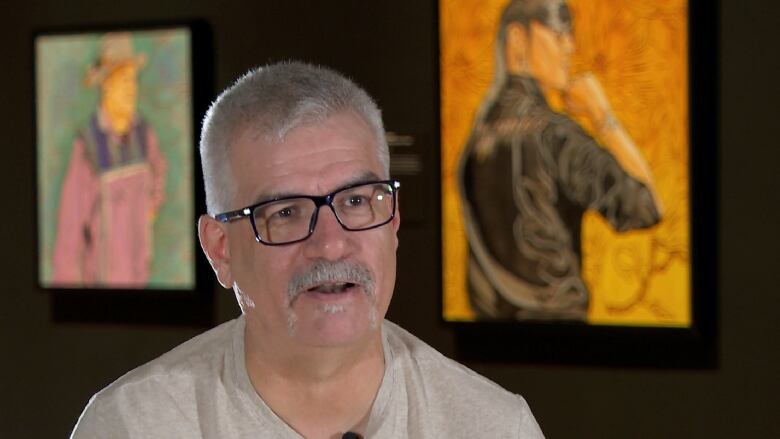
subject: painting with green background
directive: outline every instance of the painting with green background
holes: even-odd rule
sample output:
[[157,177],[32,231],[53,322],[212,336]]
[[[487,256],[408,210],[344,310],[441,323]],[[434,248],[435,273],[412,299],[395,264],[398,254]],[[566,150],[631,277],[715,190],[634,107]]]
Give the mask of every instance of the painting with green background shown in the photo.
[[[156,134],[161,152],[168,166],[164,184],[164,200],[152,226],[152,252],[147,289],[193,289],[195,285],[195,241],[193,159],[196,150],[192,130],[191,41],[189,28],[131,31],[133,50],[146,57],[146,62],[138,72],[137,111]],[[44,34],[35,39],[37,171],[38,190],[39,282],[44,287],[51,286],[60,194],[76,136],[89,122],[96,110],[100,97],[97,88],[85,86],[85,72],[100,56],[102,33]]]

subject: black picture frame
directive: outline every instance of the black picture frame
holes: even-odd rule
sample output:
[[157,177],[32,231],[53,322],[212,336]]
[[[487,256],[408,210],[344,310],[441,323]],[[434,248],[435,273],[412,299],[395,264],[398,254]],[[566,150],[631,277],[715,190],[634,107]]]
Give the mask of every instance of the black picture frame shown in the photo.
[[592,325],[562,321],[552,322],[525,322],[491,321],[455,322],[443,319],[444,303],[440,301],[439,316],[441,324],[451,328],[454,334],[455,356],[461,361],[593,366],[599,367],[711,369],[719,368],[719,338],[718,319],[719,297],[718,281],[719,177],[718,139],[719,114],[719,2],[688,1],[688,10],[690,182],[691,324],[686,328]]
[[[213,53],[211,28],[204,20],[105,24],[92,24],[35,30],[32,36],[33,70],[36,74],[33,93],[36,99],[33,116],[36,169],[32,172],[34,185],[37,189],[33,216],[36,220],[36,267],[34,283],[39,291],[49,295],[52,321],[59,322],[182,325],[202,327],[210,326],[214,320],[213,297],[214,285],[207,262],[201,254],[197,237],[197,218],[205,209],[205,198],[197,143],[200,121],[213,95]],[[42,191],[40,161],[46,158],[39,146],[41,142],[40,130],[43,122],[37,118],[44,98],[38,79],[41,68],[38,55],[41,41],[56,41],[60,38],[84,36],[98,37],[110,33],[129,33],[134,41],[139,37],[164,33],[186,38],[188,66],[189,86],[183,92],[188,95],[189,101],[172,105],[189,105],[189,116],[183,119],[180,128],[191,141],[186,146],[182,145],[176,153],[189,155],[189,170],[180,174],[182,179],[191,182],[190,187],[180,191],[190,204],[189,214],[181,220],[182,228],[187,229],[186,243],[181,245],[191,256],[191,267],[187,267],[189,281],[178,284],[150,283],[141,287],[114,286],[97,283],[87,286],[75,284],[62,285],[47,281],[43,274],[42,238]],[[168,233],[177,222],[171,220],[165,229],[154,233]],[[162,65],[156,74],[162,77],[171,73]],[[73,65],[84,66],[84,59],[73,60]],[[97,66],[97,59],[90,60]]]

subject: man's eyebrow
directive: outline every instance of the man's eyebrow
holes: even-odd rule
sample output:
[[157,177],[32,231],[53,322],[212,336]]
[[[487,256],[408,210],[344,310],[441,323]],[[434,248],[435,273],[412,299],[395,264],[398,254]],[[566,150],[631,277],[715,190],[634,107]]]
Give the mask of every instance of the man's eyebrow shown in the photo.
[[[299,192],[279,191],[280,192],[275,192],[260,194],[254,199],[253,205],[277,199],[298,196],[309,196],[313,195],[318,196],[326,194],[304,194]],[[380,177],[375,173],[371,171],[368,171],[347,180],[332,190],[333,192],[350,186],[368,182],[380,180]]]

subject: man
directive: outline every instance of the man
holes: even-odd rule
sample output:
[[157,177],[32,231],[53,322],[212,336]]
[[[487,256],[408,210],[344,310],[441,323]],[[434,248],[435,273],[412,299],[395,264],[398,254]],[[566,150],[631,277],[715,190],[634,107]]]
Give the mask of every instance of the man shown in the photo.
[[171,437],[334,438],[349,437],[390,438],[543,437],[524,400],[448,359],[392,323],[383,320],[394,289],[398,225],[398,182],[388,178],[389,156],[379,109],[364,91],[334,71],[299,63],[282,63],[250,71],[216,100],[204,119],[201,148],[208,212],[198,222],[201,245],[222,286],[234,290],[243,315],[202,335],[121,378],[91,399],[72,437]]
[[136,111],[138,70],[147,62],[144,54],[134,54],[130,33],[109,33],[102,38],[99,60],[86,71],[85,85],[100,88],[100,99],[97,110],[75,140],[61,193],[56,240],[53,257],[52,284],[59,287],[86,287],[141,288],[147,284],[150,271],[153,221],[163,201],[167,164],[159,148],[157,138],[152,128]]
[[[580,275],[581,256],[580,239],[582,216],[588,208],[597,211],[618,231],[649,227],[660,221],[660,206],[649,167],[629,136],[616,119],[597,80],[590,73],[573,79],[569,74],[569,63],[573,48],[571,16],[564,0],[512,0],[504,10],[499,29],[495,82],[479,113],[471,136],[464,150],[459,169],[465,224],[469,245],[468,279],[471,305],[480,319],[547,319],[586,320],[589,301],[588,290]],[[550,108],[546,97],[552,94],[562,95],[568,114],[584,116],[604,143],[599,144],[571,118]]]

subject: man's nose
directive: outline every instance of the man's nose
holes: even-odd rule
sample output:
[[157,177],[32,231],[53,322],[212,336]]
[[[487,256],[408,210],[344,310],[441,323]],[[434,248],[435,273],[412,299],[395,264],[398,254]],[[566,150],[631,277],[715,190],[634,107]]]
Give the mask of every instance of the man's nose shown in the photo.
[[355,242],[355,238],[353,233],[344,229],[338,221],[332,209],[327,206],[322,206],[319,210],[314,230],[311,236],[304,242],[304,255],[310,258],[320,258],[334,261],[342,259],[347,256],[354,250]]

